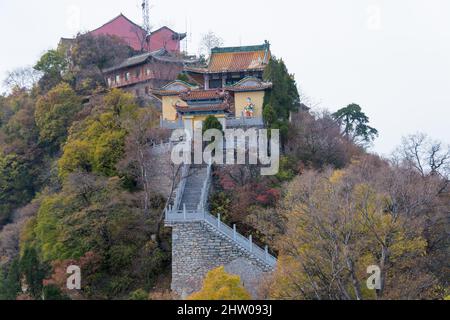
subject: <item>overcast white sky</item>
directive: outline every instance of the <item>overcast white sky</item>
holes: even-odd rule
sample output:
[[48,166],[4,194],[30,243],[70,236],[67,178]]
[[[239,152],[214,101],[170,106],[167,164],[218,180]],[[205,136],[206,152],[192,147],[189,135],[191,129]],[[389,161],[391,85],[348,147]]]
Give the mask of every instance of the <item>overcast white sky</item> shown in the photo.
[[[289,69],[295,76],[301,90],[315,101],[320,102],[319,108],[327,108],[334,111],[353,102],[360,104],[370,118],[372,125],[381,132],[373,150],[386,155],[400,142],[401,136],[419,131],[450,144],[450,0],[440,0],[244,0],[209,1],[203,0],[152,0],[152,23],[155,28],[164,25],[189,34],[188,51],[196,53],[200,35],[210,29],[222,37],[226,46],[260,44],[266,39],[272,43],[272,52],[285,60]],[[32,65],[44,51],[56,46],[60,37],[68,37],[82,31],[94,29],[117,15],[121,12],[136,22],[141,23],[140,0],[48,0],[32,1],[0,0],[0,25],[2,44],[0,52],[0,77],[4,79],[6,71],[22,66]]]

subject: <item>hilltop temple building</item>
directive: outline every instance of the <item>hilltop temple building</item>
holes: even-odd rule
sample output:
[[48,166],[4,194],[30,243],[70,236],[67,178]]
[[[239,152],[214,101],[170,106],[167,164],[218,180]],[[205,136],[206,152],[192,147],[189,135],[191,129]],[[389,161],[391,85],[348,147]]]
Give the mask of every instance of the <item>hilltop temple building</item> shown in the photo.
[[132,93],[138,97],[151,97],[151,89],[159,88],[176,79],[179,74],[183,71],[186,66],[194,63],[198,60],[183,58],[164,49],[160,49],[156,51],[144,53],[128,58],[118,65],[102,70],[109,88],[119,88]]
[[[198,60],[177,55],[164,49],[143,53],[124,60],[121,64],[102,70],[109,88],[119,88],[132,93],[136,96],[153,101],[162,110],[161,126],[168,129],[183,128],[192,130],[201,127],[202,123],[208,116],[213,115],[222,123],[223,128],[237,126],[263,126],[263,104],[266,91],[272,89],[272,83],[263,81],[263,74],[271,58],[270,44],[266,41],[263,45],[232,47],[213,48],[206,66],[199,66]],[[181,73],[188,82],[177,80]]]
[[[186,37],[186,33],[178,33],[167,27],[163,27],[148,34],[142,27],[121,14],[89,33],[93,35],[111,35],[119,37],[135,50],[143,52],[121,62],[113,67],[102,70],[108,88],[120,88],[154,104],[162,110],[161,127],[172,129],[179,128],[193,129],[201,126],[206,117],[212,115],[218,118],[224,128],[236,126],[263,126],[263,102],[266,91],[272,89],[272,83],[263,81],[263,73],[271,58],[270,45],[267,41],[263,45],[213,48],[206,66],[199,66],[199,60],[194,57],[185,56],[180,53],[180,41]],[[61,43],[70,44],[74,39],[62,39]],[[184,74],[185,81],[177,80],[180,74]]]
[[192,83],[188,83],[178,80],[169,83],[159,89],[152,90],[153,94],[162,101],[162,113],[161,126],[168,128],[184,128],[192,130],[200,127],[205,118],[210,115],[217,117],[224,128],[242,124],[259,126],[263,124],[262,111],[265,92],[272,87],[271,83],[263,81],[263,73],[270,60],[271,55],[269,43],[265,41],[264,45],[216,48],[212,49],[207,67],[185,67],[184,71]]
[[[168,27],[164,26],[148,34],[143,28],[129,19],[121,13],[116,17],[96,29],[94,29],[88,33],[95,36],[106,35],[116,36],[121,39],[136,51],[149,52],[156,51],[160,49],[164,49],[169,52],[176,54],[180,54],[181,48],[180,42],[186,37],[186,33],[179,33],[174,31]],[[61,42],[65,44],[69,44],[74,40],[70,38],[62,38]]]

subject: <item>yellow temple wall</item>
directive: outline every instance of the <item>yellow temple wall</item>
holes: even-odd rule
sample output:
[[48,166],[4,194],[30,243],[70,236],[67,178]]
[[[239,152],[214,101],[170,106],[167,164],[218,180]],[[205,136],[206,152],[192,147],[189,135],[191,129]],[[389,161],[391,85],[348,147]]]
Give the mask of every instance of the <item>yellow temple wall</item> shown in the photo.
[[177,101],[179,105],[185,105],[187,104],[183,101],[176,95],[177,96],[163,96],[162,99],[162,109],[163,119],[166,120],[172,121],[176,120],[177,113],[175,108],[174,106]]
[[[204,122],[208,116],[206,115],[192,115],[190,116],[183,116],[183,120],[184,122],[189,121],[191,122],[193,128],[198,126],[195,123]],[[220,121],[225,118],[225,115],[223,114],[216,114],[218,115],[213,115]]]
[[[202,126],[202,124],[208,116],[206,115],[189,115],[187,116],[183,116],[183,121],[185,128],[191,131],[195,129],[200,129]],[[223,128],[226,128],[225,118],[225,114],[215,114],[217,115],[213,115],[222,123]]]
[[247,98],[250,98],[255,107],[254,110],[254,117],[262,117],[262,113],[264,97],[265,91],[254,91],[250,92],[235,92],[235,117],[241,117],[242,113],[247,105]]

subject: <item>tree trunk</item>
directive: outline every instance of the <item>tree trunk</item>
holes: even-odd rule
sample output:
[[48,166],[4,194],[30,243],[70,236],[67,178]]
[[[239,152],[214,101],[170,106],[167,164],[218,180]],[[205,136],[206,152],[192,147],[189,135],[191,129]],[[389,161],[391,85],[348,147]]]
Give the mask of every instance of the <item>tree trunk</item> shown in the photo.
[[380,265],[380,288],[377,292],[377,298],[379,299],[383,297],[385,284],[386,272],[386,265],[388,260],[389,254],[388,248],[386,246],[382,246],[381,252]]
[[360,285],[358,280],[356,277],[354,267],[354,265],[353,260],[347,257],[346,260],[347,266],[349,270],[351,280],[355,295],[357,300],[362,300],[362,297]]

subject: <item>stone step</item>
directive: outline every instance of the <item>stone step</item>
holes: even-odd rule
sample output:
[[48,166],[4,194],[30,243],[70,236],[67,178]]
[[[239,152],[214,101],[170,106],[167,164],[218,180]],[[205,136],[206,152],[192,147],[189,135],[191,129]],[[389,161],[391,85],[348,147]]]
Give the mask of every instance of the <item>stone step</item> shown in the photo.
[[183,192],[183,196],[185,194],[191,193],[192,194],[201,194],[201,188],[192,188],[188,189],[185,189],[184,194]]
[[203,181],[201,186],[200,187],[197,183],[196,185],[192,184],[190,187],[190,185],[186,185],[185,188],[184,192],[195,191],[201,191],[203,186]]
[[199,202],[199,198],[185,198],[181,200],[181,203],[185,203],[196,204],[196,206]]
[[184,193],[183,192],[183,196],[187,194],[196,195],[196,194],[201,195],[201,189],[186,189]]
[[196,210],[200,202],[201,198],[202,190],[204,183],[207,178],[207,167],[204,165],[192,165],[190,169],[188,177],[187,176],[183,194],[181,196],[180,207],[177,209],[182,210],[184,203],[186,205],[186,209],[191,210]]
[[201,192],[202,188],[203,187],[193,186],[192,187],[186,186],[184,192],[191,192],[189,191],[197,192]]
[[203,180],[196,183],[186,183],[185,188],[185,192],[186,190],[195,189],[202,189],[203,185]]
[[202,182],[206,179],[206,175],[205,177],[200,177],[192,178],[188,177],[186,183],[186,184],[190,184]]
[[182,200],[181,203],[182,204],[184,203],[192,205],[198,205],[199,203],[199,202],[197,199],[196,201],[194,200],[185,199],[187,200]]

